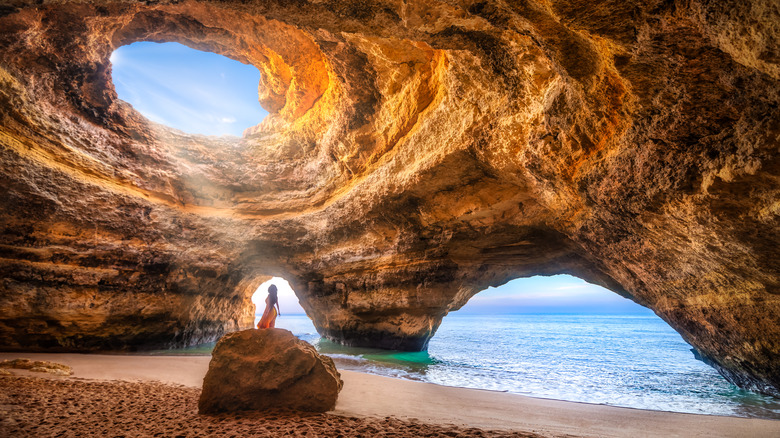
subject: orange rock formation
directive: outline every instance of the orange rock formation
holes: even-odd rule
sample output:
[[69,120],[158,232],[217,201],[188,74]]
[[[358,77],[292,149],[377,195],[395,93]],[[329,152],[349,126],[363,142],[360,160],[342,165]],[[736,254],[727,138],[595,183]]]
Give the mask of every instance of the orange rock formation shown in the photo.
[[[344,343],[408,349],[423,349],[444,316],[484,288],[524,276],[567,273],[604,286],[654,310],[734,383],[776,394],[780,392],[780,208],[778,11],[773,2],[528,0],[524,1],[214,1],[94,2],[11,0],[0,7],[0,235],[0,345],[6,349],[83,350],[197,343],[252,324],[251,291],[271,274],[287,278],[322,335]],[[150,122],[117,98],[110,79],[110,53],[120,45],[141,41],[175,41],[256,65],[262,73],[261,102],[272,114],[240,139],[191,136]]]

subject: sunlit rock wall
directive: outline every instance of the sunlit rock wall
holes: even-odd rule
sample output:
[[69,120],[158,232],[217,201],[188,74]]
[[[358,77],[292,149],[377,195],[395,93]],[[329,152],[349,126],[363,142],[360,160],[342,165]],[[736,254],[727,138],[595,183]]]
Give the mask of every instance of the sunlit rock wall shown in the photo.
[[[395,2],[96,1],[92,2],[18,0],[0,5],[0,273],[0,346],[5,349],[120,349],[197,343],[252,324],[251,291],[270,274],[288,278],[321,334],[342,343],[404,349],[423,349],[445,315],[484,288],[524,276],[568,273],[605,286],[654,310],[733,382],[777,394],[780,387],[779,144],[778,8],[774,2],[425,1]],[[149,122],[117,98],[110,80],[110,54],[116,47],[138,41],[177,41],[255,65],[261,72],[260,101],[272,114],[239,139],[188,135]]]

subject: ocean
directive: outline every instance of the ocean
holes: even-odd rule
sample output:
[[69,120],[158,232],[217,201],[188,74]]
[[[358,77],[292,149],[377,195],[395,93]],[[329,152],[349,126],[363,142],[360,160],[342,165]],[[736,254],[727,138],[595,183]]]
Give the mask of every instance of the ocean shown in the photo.
[[[307,315],[282,315],[277,320],[277,327],[288,329],[300,338],[313,344],[319,352],[332,357],[339,368],[442,385],[508,392],[536,397],[652,410],[774,419],[780,419],[780,399],[743,390],[729,383],[711,367],[695,358],[689,345],[661,319],[654,315],[587,315],[563,314],[460,315],[454,313],[447,316],[431,341],[427,352],[405,352],[345,347],[320,338]],[[187,350],[190,354],[208,353],[214,344]]]

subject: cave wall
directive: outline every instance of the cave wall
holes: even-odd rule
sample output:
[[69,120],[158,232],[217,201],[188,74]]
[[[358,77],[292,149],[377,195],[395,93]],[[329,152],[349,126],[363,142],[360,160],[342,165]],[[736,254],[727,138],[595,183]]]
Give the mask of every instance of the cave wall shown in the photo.
[[[443,318],[481,290],[522,276],[568,273],[601,285],[654,310],[733,383],[777,395],[780,386],[779,189],[778,6],[771,2],[653,1],[464,1],[362,2],[354,1],[246,2],[237,1],[81,2],[17,0],[0,7],[0,273],[0,348],[80,351],[194,344],[252,324],[251,291],[270,274],[288,278],[320,333],[341,343],[404,349],[423,349]],[[175,41],[255,65],[261,72],[260,101],[272,114],[240,138],[192,136],[148,121],[117,97],[110,80],[110,54],[116,47],[136,41]]]

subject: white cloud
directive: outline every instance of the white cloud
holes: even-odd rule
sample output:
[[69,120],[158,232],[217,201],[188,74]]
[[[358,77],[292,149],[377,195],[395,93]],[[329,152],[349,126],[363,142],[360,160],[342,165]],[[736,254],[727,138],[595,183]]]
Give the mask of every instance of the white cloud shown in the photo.
[[231,124],[236,122],[236,119],[232,117],[222,117],[218,120],[222,123],[226,123]]

